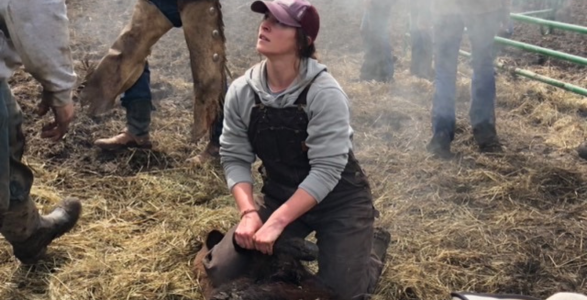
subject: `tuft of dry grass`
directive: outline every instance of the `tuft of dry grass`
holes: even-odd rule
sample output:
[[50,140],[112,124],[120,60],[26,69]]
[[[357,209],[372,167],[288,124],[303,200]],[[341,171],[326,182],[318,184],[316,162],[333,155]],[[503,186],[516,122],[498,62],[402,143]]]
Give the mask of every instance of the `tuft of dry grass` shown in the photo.
[[[375,299],[447,299],[450,291],[513,293],[544,297],[562,290],[586,293],[585,225],[587,218],[587,163],[576,158],[575,147],[587,137],[586,99],[504,73],[498,76],[497,129],[505,148],[502,154],[482,154],[477,151],[468,120],[470,70],[463,63],[459,73],[457,108],[457,134],[453,147],[458,157],[449,161],[434,159],[423,149],[431,136],[430,117],[433,83],[409,76],[409,58],[399,48],[396,81],[388,84],[356,81],[362,57],[358,32],[360,5],[324,15],[320,57],[351,98],[356,155],[372,181],[375,205],[382,214],[376,223],[391,230],[393,240]],[[78,227],[52,244],[46,260],[36,266],[24,267],[15,260],[7,243],[0,243],[0,275],[6,280],[0,288],[1,299],[201,299],[198,283],[190,272],[191,261],[200,247],[203,233],[213,228],[227,230],[238,220],[233,201],[226,188],[222,169],[217,162],[193,170],[183,163],[203,148],[203,143],[195,145],[189,142],[191,115],[191,77],[181,30],[173,30],[154,47],[151,58],[153,90],[157,109],[153,114],[152,139],[157,143],[153,151],[135,150],[102,153],[91,145],[96,138],[118,133],[124,126],[124,110],[118,109],[92,120],[86,116],[82,107],[65,140],[54,145],[39,138],[39,129],[46,120],[32,114],[41,88],[30,76],[18,71],[10,84],[26,115],[25,130],[29,145],[24,159],[35,171],[35,184],[31,194],[43,212],[48,212],[63,196],[81,197],[85,208]],[[76,69],[82,79],[103,53],[129,17],[133,3],[103,4],[80,0],[69,2]],[[248,12],[248,6],[235,0],[223,1],[231,72],[237,76],[259,59],[252,49],[258,17]],[[398,29],[406,25],[401,2],[394,16]],[[328,0],[315,0],[319,10],[333,4]],[[564,73],[566,69],[548,68],[549,77]],[[545,71],[536,65],[534,72]]]

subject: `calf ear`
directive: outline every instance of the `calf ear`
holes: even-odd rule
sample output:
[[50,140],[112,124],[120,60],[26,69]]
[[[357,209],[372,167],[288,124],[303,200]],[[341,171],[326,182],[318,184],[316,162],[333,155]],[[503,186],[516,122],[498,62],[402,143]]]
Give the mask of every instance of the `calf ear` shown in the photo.
[[208,250],[212,248],[219,243],[224,238],[224,234],[221,232],[217,230],[212,230],[207,235],[205,244]]

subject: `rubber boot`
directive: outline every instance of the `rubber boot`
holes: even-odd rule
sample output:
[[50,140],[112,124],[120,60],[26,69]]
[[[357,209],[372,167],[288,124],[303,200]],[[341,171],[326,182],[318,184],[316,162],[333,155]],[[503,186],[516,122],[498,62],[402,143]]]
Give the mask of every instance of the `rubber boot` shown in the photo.
[[184,32],[190,55],[190,59],[194,88],[194,96],[192,136],[193,143],[199,141],[212,127],[222,105],[225,93],[226,78],[224,74],[226,66],[226,57],[224,27],[220,2],[216,0],[179,0],[178,4]]
[[481,152],[498,152],[502,151],[502,147],[497,135],[495,125],[487,122],[476,125],[473,128],[473,134]]
[[200,166],[210,161],[221,158],[219,152],[220,146],[211,141],[209,141],[207,145],[203,151],[197,155],[193,157],[188,159],[186,162],[192,166]]
[[587,141],[586,141],[582,143],[577,149],[578,154],[580,158],[587,160]]
[[70,231],[74,227],[78,220],[82,209],[80,201],[74,198],[68,198],[63,201],[49,214],[45,216],[41,216],[30,197],[22,201],[16,200],[11,200],[9,211],[4,214],[2,227],[0,231],[5,238],[12,245],[14,254],[23,264],[32,264],[38,261],[45,253],[48,245],[55,239]]
[[150,54],[151,48],[161,37],[173,27],[172,23],[165,16],[154,4],[147,0],[138,0],[130,22],[122,31],[110,49],[107,55],[103,57],[95,70],[91,72],[80,95],[82,103],[89,106],[88,112],[91,116],[103,113],[112,108],[117,97],[132,86],[142,74],[146,58]]
[[450,159],[455,155],[451,151],[451,145],[452,139],[451,134],[445,131],[441,131],[436,133],[435,133],[430,141],[427,145],[426,148],[428,152],[440,158],[445,159]]
[[0,232],[12,246],[14,254],[22,263],[29,264],[35,263],[45,252],[48,245],[55,239],[59,237],[73,228],[77,222],[81,213],[81,204],[79,200],[73,198],[64,200],[57,206],[53,212],[46,216],[41,216],[36,207],[29,194],[33,181],[33,173],[27,166],[18,161],[11,158],[10,165],[11,170],[10,177],[10,203],[8,211],[2,214],[2,225],[0,228]]
[[123,132],[113,137],[96,140],[94,144],[98,147],[105,150],[113,150],[133,147],[137,148],[152,149],[152,144],[149,135],[149,129],[151,121],[151,115],[152,105],[150,101],[135,100],[127,102],[126,107],[127,128]]

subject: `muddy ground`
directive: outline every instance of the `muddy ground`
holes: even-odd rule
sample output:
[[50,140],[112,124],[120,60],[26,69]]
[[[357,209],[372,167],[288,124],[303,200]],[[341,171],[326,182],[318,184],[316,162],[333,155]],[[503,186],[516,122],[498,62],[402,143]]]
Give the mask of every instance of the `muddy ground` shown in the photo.
[[[458,157],[447,162],[433,158],[423,149],[430,138],[430,112],[433,83],[409,76],[409,58],[400,38],[407,25],[405,2],[400,2],[392,13],[398,63],[396,81],[388,84],[357,82],[362,56],[361,41],[358,31],[361,15],[360,0],[342,6],[339,0],[314,0],[323,17],[318,45],[320,57],[351,98],[356,153],[372,184],[376,208],[382,213],[376,224],[390,229],[394,239],[375,299],[448,299],[451,291],[525,294],[543,298],[562,290],[586,293],[585,223],[587,219],[587,163],[576,156],[575,147],[587,137],[587,99],[545,85],[500,72],[498,76],[497,127],[505,152],[497,154],[482,154],[477,151],[467,119],[470,70],[462,63],[458,83],[458,131],[453,147]],[[7,243],[0,243],[0,276],[6,280],[0,287],[1,299],[201,299],[199,287],[190,270],[190,264],[201,244],[202,234],[213,228],[228,229],[237,221],[237,212],[225,185],[222,168],[217,162],[193,169],[183,162],[203,148],[205,141],[195,144],[189,141],[191,117],[191,82],[188,57],[181,29],[173,29],[154,47],[150,60],[156,109],[153,115],[152,138],[157,144],[153,151],[133,150],[103,153],[92,146],[94,139],[119,133],[124,127],[124,112],[120,107],[97,119],[87,118],[82,107],[65,140],[55,144],[39,139],[39,129],[46,120],[32,115],[41,88],[31,77],[20,70],[11,81],[13,90],[27,116],[25,127],[29,145],[24,159],[35,171],[36,178],[32,196],[45,213],[64,196],[76,196],[84,201],[84,214],[74,231],[53,243],[44,262],[28,268],[15,260]],[[73,52],[79,77],[85,75],[84,61],[99,60],[129,18],[134,1],[111,1],[69,0]],[[227,0],[223,2],[231,73],[237,76],[261,58],[253,51],[259,17],[248,11],[248,4],[240,0]],[[565,78],[584,86],[585,69],[550,61],[539,64],[533,56],[511,51],[501,58],[538,72],[547,70],[550,77]],[[585,53],[584,39],[567,33],[541,37],[537,27],[516,25],[515,39],[566,50],[576,54]],[[587,11],[583,0],[575,0],[571,18],[584,26]]]

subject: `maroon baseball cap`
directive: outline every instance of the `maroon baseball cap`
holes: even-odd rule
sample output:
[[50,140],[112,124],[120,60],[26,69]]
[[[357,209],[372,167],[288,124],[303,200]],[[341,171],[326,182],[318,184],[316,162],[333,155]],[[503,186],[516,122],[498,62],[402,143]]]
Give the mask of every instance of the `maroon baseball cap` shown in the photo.
[[252,11],[263,14],[269,11],[280,22],[289,26],[301,28],[312,40],[312,42],[316,40],[320,25],[320,19],[317,11],[315,7],[305,0],[276,0],[272,1],[254,1],[251,6]]

